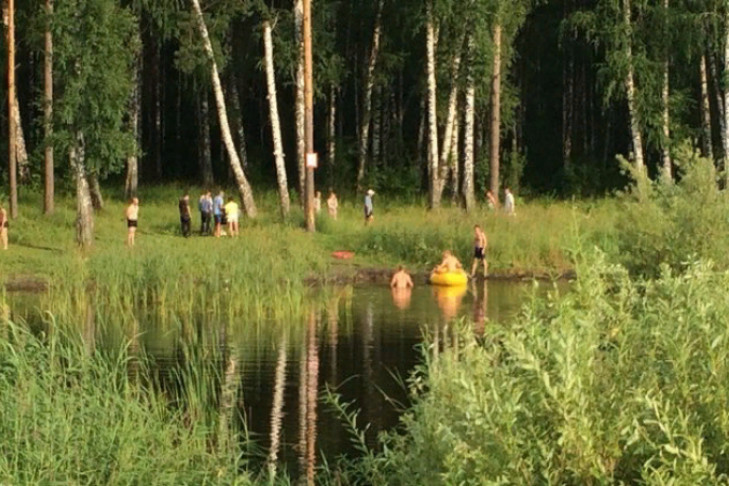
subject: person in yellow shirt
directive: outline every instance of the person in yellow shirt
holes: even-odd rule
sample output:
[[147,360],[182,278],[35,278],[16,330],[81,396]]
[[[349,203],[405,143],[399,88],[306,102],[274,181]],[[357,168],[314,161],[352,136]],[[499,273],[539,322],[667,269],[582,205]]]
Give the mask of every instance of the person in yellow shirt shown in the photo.
[[239,208],[238,204],[234,201],[233,197],[229,197],[228,201],[224,207],[226,218],[227,219],[230,236],[238,236],[239,232]]

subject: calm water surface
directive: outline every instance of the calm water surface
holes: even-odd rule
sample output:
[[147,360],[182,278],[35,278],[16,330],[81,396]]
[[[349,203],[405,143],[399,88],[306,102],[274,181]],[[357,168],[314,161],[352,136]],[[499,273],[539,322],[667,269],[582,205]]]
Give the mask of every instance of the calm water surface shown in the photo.
[[[349,435],[329,406],[320,399],[326,386],[333,388],[358,410],[360,427],[369,424],[367,440],[374,447],[377,434],[396,425],[400,411],[409,402],[402,383],[420,361],[424,332],[440,339],[453,330],[452,319],[467,316],[477,334],[487,333],[491,321],[507,322],[514,317],[534,285],[491,280],[460,289],[418,286],[410,292],[394,293],[384,286],[348,286],[323,289],[313,300],[322,304],[299,322],[267,322],[253,327],[244,323],[219,323],[202,320],[192,325],[170,326],[139,318],[138,340],[132,346],[154,358],[159,376],[173,373],[182,360],[181,343],[192,342],[199,346],[214,348],[210,354],[217,362],[225,401],[239,413],[257,447],[256,463],[285,470],[294,476],[311,477],[323,454],[330,462],[339,455],[353,453]],[[539,292],[554,290],[554,285],[542,283]],[[97,346],[112,338],[93,338]],[[205,339],[200,337],[208,334],[214,337]]]

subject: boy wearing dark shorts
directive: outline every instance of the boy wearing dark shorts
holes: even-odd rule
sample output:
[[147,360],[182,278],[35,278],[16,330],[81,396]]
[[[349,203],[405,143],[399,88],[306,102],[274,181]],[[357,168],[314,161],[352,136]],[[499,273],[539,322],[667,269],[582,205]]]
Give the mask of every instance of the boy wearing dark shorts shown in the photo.
[[484,232],[479,225],[474,225],[474,258],[470,276],[474,278],[479,261],[483,262],[484,274],[485,278],[488,274],[488,266],[486,258],[487,238]]

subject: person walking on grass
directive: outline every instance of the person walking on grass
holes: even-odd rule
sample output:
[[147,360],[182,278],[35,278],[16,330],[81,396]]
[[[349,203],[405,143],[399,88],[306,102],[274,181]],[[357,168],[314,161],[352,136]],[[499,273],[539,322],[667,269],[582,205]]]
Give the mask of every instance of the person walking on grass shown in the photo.
[[515,216],[515,202],[514,197],[509,187],[505,188],[505,196],[504,211],[507,215],[511,216]]
[[498,203],[494,195],[490,189],[486,193],[486,198],[487,206],[489,210],[495,210],[498,205]]
[[127,246],[132,247],[135,245],[135,236],[138,225],[139,202],[138,198],[135,197],[130,200],[130,204],[126,207],[125,214],[128,229],[127,234],[127,238],[126,242]]
[[8,234],[9,224],[7,212],[0,203],[0,242],[3,250],[8,250]]
[[484,276],[485,278],[488,274],[488,264],[486,258],[486,250],[488,243],[487,238],[485,233],[479,225],[474,225],[474,258],[471,270],[470,276],[474,278],[479,261],[483,262]]
[[189,194],[185,193],[179,201],[178,205],[180,217],[181,231],[182,235],[186,238],[190,236],[191,230],[191,213],[189,199]]
[[207,191],[201,195],[198,203],[198,207],[200,212],[201,219],[201,223],[200,234],[205,235],[210,234],[210,225],[212,217],[213,209],[213,203],[210,191]]
[[414,285],[410,276],[405,269],[403,265],[399,265],[396,271],[392,277],[390,283],[390,287],[393,289],[411,289]]
[[321,210],[321,193],[320,191],[316,191],[314,199],[314,206],[315,214],[319,214]]
[[220,237],[222,229],[224,199],[224,192],[220,191],[218,195],[214,198],[213,203],[213,213],[215,225],[214,233],[215,237]]
[[337,219],[338,209],[338,200],[336,195],[330,187],[328,199],[326,200],[327,205],[328,213],[331,218],[335,220]]
[[372,196],[376,193],[372,189],[368,189],[365,195],[364,202],[364,207],[365,225],[369,225],[373,219],[373,203]]
[[239,232],[239,205],[235,202],[233,197],[229,197],[228,202],[224,207],[225,214],[228,224],[228,229],[231,237],[238,236]]

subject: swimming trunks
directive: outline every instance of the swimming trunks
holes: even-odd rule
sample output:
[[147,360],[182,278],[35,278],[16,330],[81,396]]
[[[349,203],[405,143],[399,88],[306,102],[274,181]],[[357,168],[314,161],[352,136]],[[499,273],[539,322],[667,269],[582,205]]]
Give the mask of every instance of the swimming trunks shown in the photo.
[[214,217],[215,224],[222,224],[222,215],[218,214],[217,213]]
[[483,260],[485,259],[485,255],[484,248],[479,247],[475,247],[474,250],[474,258],[477,259]]
[[132,220],[128,219],[127,222],[128,228],[133,228],[131,227],[137,228],[138,226],[138,221],[136,220]]

